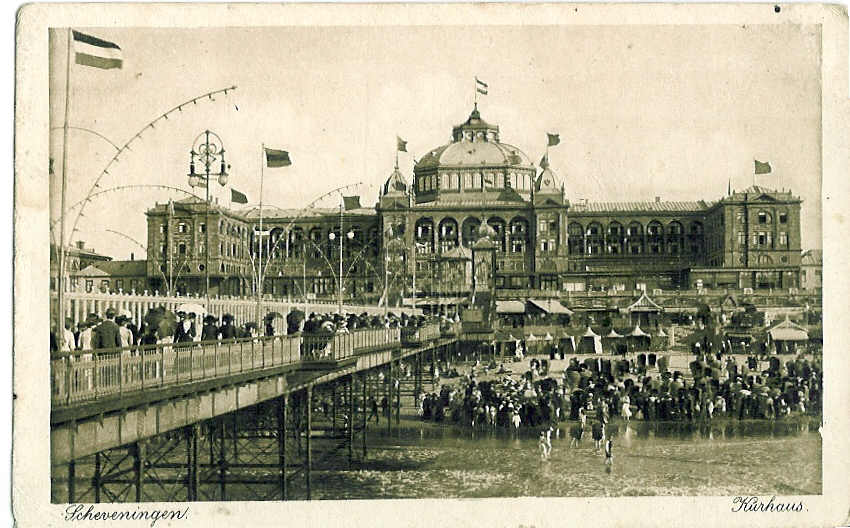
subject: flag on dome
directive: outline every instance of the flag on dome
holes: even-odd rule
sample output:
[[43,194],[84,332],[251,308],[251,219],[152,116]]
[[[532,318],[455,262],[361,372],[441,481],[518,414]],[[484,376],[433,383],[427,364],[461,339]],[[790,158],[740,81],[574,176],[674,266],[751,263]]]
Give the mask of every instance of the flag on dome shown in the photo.
[[771,173],[772,170],[769,162],[761,162],[757,160],[754,160],[755,168],[755,175],[762,174],[766,174]]
[[122,68],[123,62],[121,49],[117,44],[74,30],[72,33],[74,43],[75,62],[78,64],[103,69],[118,69]]
[[291,166],[292,162],[287,151],[265,148],[266,166],[270,168]]
[[559,144],[560,142],[559,134],[557,134],[547,133],[548,145],[549,146],[555,146]]
[[540,168],[544,169],[544,170],[548,168],[549,166],[548,158],[548,154],[544,154],[539,164]]
[[406,147],[407,143],[408,142],[397,136],[397,151],[403,152],[407,152]]
[[476,91],[481,94],[486,95],[488,94],[488,84],[480,80],[476,77],[475,76],[476,86]]

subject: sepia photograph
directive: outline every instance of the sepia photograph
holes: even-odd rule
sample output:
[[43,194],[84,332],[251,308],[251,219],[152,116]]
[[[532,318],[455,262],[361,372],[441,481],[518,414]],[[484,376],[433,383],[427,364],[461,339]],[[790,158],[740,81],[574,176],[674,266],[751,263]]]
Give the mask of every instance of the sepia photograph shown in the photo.
[[[831,401],[825,380],[847,373],[841,335],[829,334],[842,309],[823,267],[842,235],[830,235],[825,188],[837,165],[825,159],[826,61],[835,62],[834,46],[825,44],[824,8],[752,5],[748,16],[709,16],[684,23],[633,14],[582,24],[566,22],[578,6],[451,6],[287,6],[205,8],[196,25],[190,12],[136,6],[114,20],[66,5],[57,21],[38,20],[38,76],[42,160],[26,168],[39,181],[31,226],[21,215],[23,167],[19,156],[16,234],[44,262],[16,277],[16,318],[25,318],[39,348],[26,350],[26,363],[40,375],[39,413],[15,419],[38,422],[41,465],[50,471],[38,483],[54,523],[108,521],[169,526],[198,522],[200,502],[252,508],[323,501],[339,512],[376,503],[499,505],[506,499],[708,498],[736,523],[802,526],[831,488],[830,452],[846,470],[846,437],[829,451],[826,438],[841,436],[829,411],[847,412],[846,390]],[[847,14],[843,10],[830,25],[846,99]],[[40,314],[26,310],[19,299],[38,290]],[[557,525],[537,518],[505,525]],[[160,25],[152,20],[171,11],[177,18]],[[18,75],[27,74],[18,40]],[[820,511],[825,526],[843,522]],[[669,524],[664,515],[637,524]],[[478,524],[448,517],[441,524]]]

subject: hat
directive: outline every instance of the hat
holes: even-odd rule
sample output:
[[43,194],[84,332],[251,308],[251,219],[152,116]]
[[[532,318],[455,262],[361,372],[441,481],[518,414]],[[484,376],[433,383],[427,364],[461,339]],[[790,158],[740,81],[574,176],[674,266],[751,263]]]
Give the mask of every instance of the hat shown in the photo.
[[188,319],[192,320],[196,319],[196,315],[194,312],[190,312],[187,316]]
[[105,315],[107,319],[114,319],[116,315],[116,311],[115,309],[110,307],[106,310]]

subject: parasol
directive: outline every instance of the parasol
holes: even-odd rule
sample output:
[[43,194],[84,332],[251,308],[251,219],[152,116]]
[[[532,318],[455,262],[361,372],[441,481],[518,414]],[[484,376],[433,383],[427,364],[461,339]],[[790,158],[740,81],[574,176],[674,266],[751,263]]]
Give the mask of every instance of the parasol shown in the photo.
[[183,303],[176,308],[176,312],[193,313],[197,315],[203,315],[207,314],[207,310],[202,306],[196,303]]

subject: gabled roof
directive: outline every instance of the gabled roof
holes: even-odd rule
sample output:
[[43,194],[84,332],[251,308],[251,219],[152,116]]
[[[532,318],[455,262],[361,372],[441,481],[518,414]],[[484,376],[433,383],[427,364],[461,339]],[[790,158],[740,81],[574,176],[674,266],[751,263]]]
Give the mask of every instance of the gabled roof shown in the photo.
[[636,325],[635,327],[628,335],[632,337],[649,337],[649,334],[645,333],[639,326],[640,325]]
[[111,261],[97,262],[90,265],[75,274],[79,276],[127,277],[132,277],[145,276],[147,261],[143,260],[124,260],[122,261]]
[[663,311],[663,308],[649,298],[645,291],[643,291],[639,299],[626,308],[627,311],[632,312],[650,312]]
[[767,332],[774,341],[807,341],[809,336],[807,331],[802,327],[794,323],[786,316],[786,319],[770,328]]
[[441,254],[441,259],[454,259],[471,260],[471,250],[461,245]]
[[520,301],[509,301],[496,301],[496,312],[502,314],[521,314],[525,313],[525,304]]
[[610,338],[620,338],[624,337],[621,334],[617,333],[615,329],[613,327],[606,336],[603,337]]
[[589,325],[582,336],[583,337],[601,337],[593,331]]

